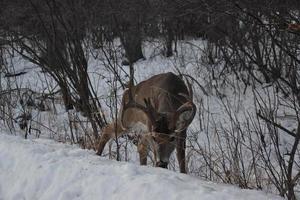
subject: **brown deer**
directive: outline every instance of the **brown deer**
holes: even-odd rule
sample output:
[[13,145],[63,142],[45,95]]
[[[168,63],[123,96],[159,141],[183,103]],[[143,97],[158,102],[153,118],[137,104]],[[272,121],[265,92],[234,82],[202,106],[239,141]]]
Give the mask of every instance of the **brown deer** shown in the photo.
[[97,154],[101,155],[106,143],[112,138],[119,136],[125,133],[135,133],[134,137],[137,142],[139,156],[141,165],[146,165],[148,152],[150,148],[153,152],[156,166],[160,167],[167,168],[170,156],[176,147],[178,163],[179,161],[180,172],[186,173],[185,156],[186,129],[192,121],[195,115],[196,107],[192,100],[193,93],[190,83],[186,86],[183,80],[178,76],[170,72],[156,75],[124,91],[120,113],[117,123],[112,123],[104,128],[100,140]]

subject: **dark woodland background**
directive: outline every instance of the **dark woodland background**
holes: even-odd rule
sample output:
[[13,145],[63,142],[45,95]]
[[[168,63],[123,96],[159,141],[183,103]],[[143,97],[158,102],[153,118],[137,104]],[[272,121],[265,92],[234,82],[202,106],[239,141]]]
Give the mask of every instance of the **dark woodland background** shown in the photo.
[[[254,154],[258,152],[263,163],[261,167],[269,179],[266,184],[255,171],[256,167],[252,167],[249,173],[256,177],[251,185],[246,172],[239,168],[239,174],[234,174],[224,166],[222,172],[213,171],[213,164],[206,160],[211,172],[217,176],[218,181],[235,184],[243,188],[266,189],[265,185],[271,185],[277,193],[290,199],[296,199],[295,192],[300,178],[299,161],[300,121],[299,117],[300,95],[300,59],[299,55],[300,27],[300,1],[294,0],[242,0],[236,1],[224,0],[75,0],[0,0],[0,73],[6,77],[17,77],[23,73],[8,73],[5,59],[8,51],[19,55],[40,67],[42,71],[52,77],[58,85],[66,111],[74,108],[87,118],[92,128],[91,141],[97,140],[103,127],[107,124],[107,117],[101,112],[93,112],[102,109],[101,103],[91,85],[88,75],[88,61],[86,50],[90,48],[100,50],[106,57],[108,61],[115,59],[113,51],[113,41],[119,39],[123,49],[122,67],[134,67],[134,63],[141,59],[146,59],[143,53],[143,43],[156,40],[160,41],[163,56],[170,57],[177,54],[177,44],[181,41],[192,39],[199,39],[207,41],[207,47],[204,53],[206,63],[210,68],[212,79],[217,80],[226,80],[227,74],[234,74],[238,81],[244,86],[244,90],[257,85],[266,85],[273,88],[278,98],[284,99],[295,113],[295,130],[290,130],[279,123],[277,118],[271,112],[263,112],[268,105],[261,105],[257,110],[256,116],[259,123],[266,123],[267,134],[270,139],[269,149],[265,143],[263,134],[258,125],[256,131],[258,142],[257,152],[253,150]],[[10,106],[4,102],[9,101],[11,91],[0,89],[0,119],[7,122],[8,126],[12,129],[17,122],[23,128],[27,127],[31,115],[23,114],[16,118],[9,115]],[[292,142],[287,151],[281,151],[279,139],[281,134],[292,138]],[[270,149],[276,153],[276,164],[272,163],[269,158]],[[87,145],[85,140],[83,141],[72,134],[72,142]],[[117,80],[124,89],[126,83],[116,74]],[[44,100],[56,94],[48,93],[39,96]],[[230,151],[237,153],[233,157],[239,160],[241,156],[237,149]],[[42,103],[34,105],[40,109],[44,109]],[[212,155],[200,155],[210,160]],[[209,176],[205,176],[209,180],[214,180]],[[113,70],[113,65],[106,65]],[[222,64],[222,70],[218,69]]]

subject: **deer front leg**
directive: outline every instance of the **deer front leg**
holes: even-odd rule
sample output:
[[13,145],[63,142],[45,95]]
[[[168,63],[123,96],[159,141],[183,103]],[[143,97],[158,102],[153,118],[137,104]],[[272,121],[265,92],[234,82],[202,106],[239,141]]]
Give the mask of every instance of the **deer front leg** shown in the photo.
[[148,145],[147,140],[145,136],[144,136],[139,139],[137,148],[138,150],[140,161],[140,165],[147,165],[147,161],[148,149]]
[[176,148],[177,155],[177,159],[179,163],[180,172],[183,173],[187,173],[186,170],[185,154],[186,144],[186,130],[178,134]]

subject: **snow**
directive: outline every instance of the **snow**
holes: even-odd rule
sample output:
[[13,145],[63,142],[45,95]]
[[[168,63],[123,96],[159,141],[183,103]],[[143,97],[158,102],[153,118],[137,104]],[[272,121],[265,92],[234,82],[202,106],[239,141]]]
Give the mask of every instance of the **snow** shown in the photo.
[[[296,129],[295,116],[296,108],[288,104],[287,100],[274,95],[275,89],[268,86],[255,85],[244,90],[245,86],[232,73],[218,77],[223,70],[223,66],[211,66],[202,61],[201,55],[206,52],[205,41],[195,40],[178,42],[178,53],[172,57],[166,58],[161,55],[161,44],[145,43],[144,52],[146,60],[141,60],[135,63],[135,78],[137,83],[156,74],[172,71],[178,75],[178,71],[190,75],[199,83],[192,81],[194,93],[194,101],[198,108],[197,113],[194,120],[188,129],[187,146],[187,166],[190,174],[194,176],[212,180],[216,182],[222,182],[227,180],[227,171],[234,175],[231,179],[234,184],[243,173],[248,174],[247,180],[247,187],[257,187],[257,177],[264,191],[278,193],[271,181],[263,159],[255,157],[256,167],[258,171],[258,178],[253,167],[252,150],[248,148],[251,142],[260,141],[259,135],[253,134],[255,130],[250,121],[256,118],[255,94],[261,96],[261,101],[267,102],[271,99],[270,107],[266,110],[278,117],[278,122],[290,130]],[[127,189],[128,179],[123,178],[123,174],[130,173],[132,183],[128,187],[146,185],[150,190],[138,186],[136,190],[143,191],[150,198],[160,198],[152,195],[151,190],[163,198],[165,193],[173,193],[177,195],[171,198],[182,198],[178,192],[178,188],[190,189],[195,194],[195,199],[202,198],[206,195],[213,199],[235,199],[242,193],[240,200],[252,195],[246,195],[236,188],[229,192],[218,192],[229,188],[218,186],[217,192],[206,192],[205,188],[213,188],[217,186],[184,176],[186,181],[197,185],[195,187],[178,182],[178,176],[168,179],[175,173],[163,171],[163,175],[157,172],[162,170],[136,167],[139,161],[136,147],[126,138],[120,138],[120,159],[131,163],[118,163],[93,156],[94,152],[80,151],[69,146],[59,147],[47,140],[30,140],[25,142],[20,140],[6,150],[0,153],[0,173],[5,174],[0,176],[0,200],[15,199],[69,199],[86,199],[112,199],[125,198],[125,194],[113,194],[113,190],[118,191],[122,188],[126,188],[126,195],[134,195],[133,188]],[[32,114],[33,118],[31,122],[32,132],[29,138],[50,138],[58,141],[71,142],[69,120],[80,121],[77,125],[77,140],[92,132],[85,118],[78,112],[73,111],[65,112],[62,100],[59,96],[55,96],[55,100],[46,100],[45,105],[51,109],[45,112],[21,106],[18,101],[23,97],[17,93],[11,95],[1,96],[7,104],[14,119],[23,113],[28,112]],[[29,89],[42,94],[57,91],[58,87],[54,80],[46,74],[40,72],[40,68],[16,55],[7,59],[8,65],[7,71],[12,73],[26,71],[24,75],[16,77],[6,78],[0,74],[0,82],[3,90],[13,88],[23,88],[22,93]],[[108,122],[113,120],[115,108],[110,105],[114,100],[113,90],[115,77],[110,68],[105,65],[106,61],[101,52],[93,51],[96,57],[88,55],[89,71],[92,86],[95,90]],[[242,131],[244,140],[239,149],[242,156],[238,160],[237,167],[232,157],[233,153],[226,147],[236,138],[241,137],[239,127]],[[283,134],[280,149],[285,159],[294,139]],[[114,64],[123,82],[129,81],[123,70],[128,72],[128,67],[119,65],[121,60],[119,56]],[[17,125],[12,130],[4,121],[0,120],[0,132],[9,132],[24,135]],[[103,153],[104,157],[113,159],[117,145],[111,141],[111,150],[107,144]],[[275,167],[276,173],[281,174],[276,155],[272,145],[270,145],[270,160]],[[169,170],[178,171],[178,163],[174,152],[170,159]],[[24,148],[15,148],[29,142],[37,144],[36,150]],[[118,82],[117,96],[119,103],[123,92]],[[9,168],[12,172],[16,166],[23,167],[27,172],[15,169],[19,173],[7,172]],[[162,179],[163,184],[155,184],[159,187],[155,189],[150,182]],[[36,155],[44,154],[49,155],[52,150],[54,155],[50,157],[46,156],[44,161]],[[19,155],[4,154],[7,150],[12,151],[20,151]],[[207,165],[204,156],[214,163],[212,167]],[[1,162],[3,155],[9,155],[5,162]],[[151,181],[145,178],[145,174],[152,175]],[[268,142],[266,125],[262,124]],[[217,80],[213,79],[211,70],[214,70]],[[88,174],[93,174],[100,179],[94,179]],[[59,177],[60,173],[65,175],[66,180]],[[167,185],[171,188],[167,191],[162,187]],[[8,138],[3,139],[14,143],[13,139]],[[104,183],[107,179],[109,183],[109,189]],[[202,91],[198,84],[204,87],[206,92]],[[194,196],[187,196],[186,199],[193,199]],[[31,151],[36,151],[33,159]],[[40,167],[31,163],[41,163]],[[108,170],[113,170],[109,177]],[[35,181],[28,181],[32,176]],[[246,171],[235,171],[242,168]],[[224,155],[224,159],[220,159],[220,155]],[[121,168],[121,176],[117,169]],[[188,192],[180,189],[180,193]],[[218,174],[211,173],[214,169]],[[75,169],[76,163],[81,162]],[[74,157],[68,154],[77,154]],[[80,192],[72,192],[73,189]],[[296,166],[294,171],[299,170]],[[233,196],[227,197],[228,193]],[[249,123],[251,127],[247,130]],[[176,183],[179,187],[172,185]],[[95,163],[91,166],[90,162]],[[11,163],[10,167],[6,166]]]
[[141,166],[125,162],[119,162],[96,156],[93,151],[83,150],[78,147],[56,142],[46,139],[30,139],[26,140],[18,136],[0,134],[0,200],[18,200],[22,199],[27,200],[51,200],[56,199],[61,200],[86,199],[90,200],[97,199],[153,199],[158,200],[163,199],[216,200],[238,200],[242,199],[247,200],[271,200],[281,199],[280,197],[254,190],[243,190],[236,187],[222,184],[217,184],[203,181],[191,176],[149,166]]

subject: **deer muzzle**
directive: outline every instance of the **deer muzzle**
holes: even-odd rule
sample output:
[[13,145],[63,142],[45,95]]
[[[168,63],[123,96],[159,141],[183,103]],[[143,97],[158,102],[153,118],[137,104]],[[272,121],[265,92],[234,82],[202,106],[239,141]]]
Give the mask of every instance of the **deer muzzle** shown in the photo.
[[160,161],[159,160],[156,164],[156,167],[167,168],[168,164],[168,162]]

